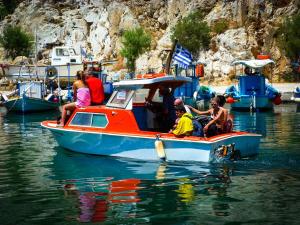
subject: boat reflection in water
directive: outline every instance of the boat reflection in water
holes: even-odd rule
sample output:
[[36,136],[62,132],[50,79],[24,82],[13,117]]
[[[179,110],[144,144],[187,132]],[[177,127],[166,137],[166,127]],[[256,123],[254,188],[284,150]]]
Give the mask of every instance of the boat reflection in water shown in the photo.
[[[55,179],[59,180],[61,187],[68,201],[74,201],[74,205],[78,205],[78,215],[74,216],[78,220],[82,222],[119,221],[130,221],[131,218],[135,222],[148,222],[151,220],[146,216],[176,211],[176,208],[181,207],[187,210],[193,202],[197,201],[197,195],[201,194],[210,195],[209,193],[221,191],[222,194],[230,182],[230,169],[223,167],[212,167],[206,163],[163,163],[152,161],[136,161],[128,159],[122,159],[107,157],[100,157],[80,154],[69,152],[57,147],[57,154],[54,158],[54,169]],[[216,215],[218,212],[218,207],[216,207]],[[211,209],[215,212],[214,205]],[[170,205],[165,203],[170,201]]]
[[272,125],[270,119],[270,115],[275,114],[272,112],[265,112],[261,113],[257,112],[252,113],[246,112],[231,112],[231,116],[233,117],[234,127],[235,130],[244,130],[248,132],[258,133],[265,137],[267,132],[267,126],[268,126]]

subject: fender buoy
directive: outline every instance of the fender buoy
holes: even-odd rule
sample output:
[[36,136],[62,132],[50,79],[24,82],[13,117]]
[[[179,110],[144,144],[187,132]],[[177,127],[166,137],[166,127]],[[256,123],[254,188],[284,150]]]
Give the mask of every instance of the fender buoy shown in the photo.
[[234,103],[234,97],[233,99],[230,95],[228,98],[227,96],[226,102],[230,104]]
[[159,138],[159,134],[158,136],[157,134],[155,142],[155,147],[157,154],[160,159],[165,160],[166,158],[166,156],[163,143]]
[[273,99],[273,103],[276,105],[280,105],[282,102],[280,95],[278,95]]
[[56,68],[57,67],[51,66],[47,66],[45,70],[46,75],[47,79],[48,79],[52,80],[56,78],[58,74],[58,72]]
[[269,55],[259,54],[258,56],[257,54],[257,59],[261,60],[265,59],[269,59],[272,57]]
[[196,77],[204,77],[204,65],[202,64],[198,64],[197,66],[196,64],[195,73]]

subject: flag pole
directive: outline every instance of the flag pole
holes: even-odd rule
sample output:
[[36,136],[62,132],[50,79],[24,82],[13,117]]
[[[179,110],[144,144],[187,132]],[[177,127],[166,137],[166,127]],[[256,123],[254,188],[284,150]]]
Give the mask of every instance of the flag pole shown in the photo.
[[167,59],[165,71],[168,76],[170,73],[171,63],[174,51],[177,44],[178,40],[175,39],[174,44],[173,42],[172,48],[169,54]]

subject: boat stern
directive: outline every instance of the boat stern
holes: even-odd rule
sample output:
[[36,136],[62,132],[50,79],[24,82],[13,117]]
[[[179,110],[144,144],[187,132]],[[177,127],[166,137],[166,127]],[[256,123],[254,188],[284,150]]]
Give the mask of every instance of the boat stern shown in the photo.
[[211,146],[210,157],[210,161],[214,161],[217,159],[224,158],[232,160],[254,156],[259,153],[259,147],[261,136],[260,134],[256,134],[244,132],[235,132],[229,133],[211,138],[210,142],[212,142]]

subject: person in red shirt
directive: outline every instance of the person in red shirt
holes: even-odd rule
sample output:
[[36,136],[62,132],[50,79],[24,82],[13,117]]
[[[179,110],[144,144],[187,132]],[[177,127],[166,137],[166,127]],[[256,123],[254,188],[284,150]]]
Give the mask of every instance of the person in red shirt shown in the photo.
[[102,82],[99,78],[94,77],[91,71],[86,70],[85,72],[86,76],[86,82],[89,88],[91,97],[91,105],[99,105],[103,103],[105,97],[104,92],[104,90]]

